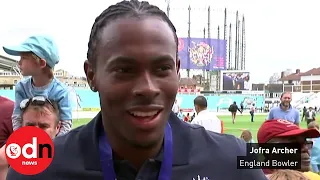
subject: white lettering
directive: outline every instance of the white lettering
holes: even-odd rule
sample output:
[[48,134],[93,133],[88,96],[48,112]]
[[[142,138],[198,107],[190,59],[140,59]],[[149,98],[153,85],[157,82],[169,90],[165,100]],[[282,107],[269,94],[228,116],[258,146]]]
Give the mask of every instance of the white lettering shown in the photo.
[[251,151],[248,153],[253,154],[269,154],[269,149],[265,149],[261,147],[257,148],[252,147]]
[[288,125],[286,126],[289,127],[295,127],[298,126],[293,123],[289,121],[282,119],[278,119],[277,121],[282,124]]
[[292,161],[288,160],[286,161],[282,161],[272,160],[272,165],[273,167],[284,168],[289,169],[287,168],[297,167],[298,163],[297,161]]
[[286,148],[288,147],[283,148],[279,148],[273,147],[272,153],[275,154],[297,154],[298,150],[297,148],[292,148],[294,149],[290,148]]
[[[22,153],[25,158],[29,159],[33,158],[37,158],[37,139],[38,138],[34,137],[32,139],[32,144],[30,143],[26,143],[22,148]],[[32,150],[31,154],[28,154],[27,151],[28,148],[31,148]]]
[[21,163],[22,165],[31,166],[36,166],[37,165],[37,161],[22,161]]
[[240,167],[251,168],[251,169],[254,168],[263,168],[270,167],[270,162],[268,161],[257,161],[255,160],[251,161],[247,161],[242,159],[241,161],[240,159],[239,165]]

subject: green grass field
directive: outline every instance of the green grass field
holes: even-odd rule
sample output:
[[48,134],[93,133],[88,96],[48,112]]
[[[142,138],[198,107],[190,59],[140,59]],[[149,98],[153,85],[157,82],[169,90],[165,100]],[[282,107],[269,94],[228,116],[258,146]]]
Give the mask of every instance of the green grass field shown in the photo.
[[[232,120],[231,115],[226,115],[228,116],[218,116],[220,119],[224,121],[224,126],[226,135],[227,134],[231,134],[237,137],[239,137],[240,136],[243,129],[249,129],[252,133],[255,142],[257,142],[256,138],[257,132],[259,128],[264,121],[266,117],[266,115],[256,115],[253,124],[250,120],[250,116],[248,115],[237,115],[236,122],[235,124],[232,124]],[[74,128],[87,123],[92,119],[79,119],[73,121],[73,126]],[[302,121],[301,126],[302,128],[306,128],[306,123]]]
[[[265,121],[266,115],[256,115],[253,123],[251,122],[250,115],[237,115],[236,122],[235,124],[232,124],[232,120],[231,116],[219,116],[220,119],[224,121],[225,133],[234,135],[238,137],[240,137],[241,133],[243,129],[247,129],[250,130],[255,141],[256,143],[257,141],[256,136],[259,129],[262,123]],[[307,127],[305,122],[303,122],[300,124],[301,128],[305,128]]]

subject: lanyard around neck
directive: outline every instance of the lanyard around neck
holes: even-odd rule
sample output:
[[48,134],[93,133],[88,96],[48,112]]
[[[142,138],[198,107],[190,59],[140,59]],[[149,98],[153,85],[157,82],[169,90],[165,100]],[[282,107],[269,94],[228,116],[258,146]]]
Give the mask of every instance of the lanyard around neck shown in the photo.
[[[112,153],[112,149],[107,139],[105,132],[103,131],[99,138],[99,146],[100,158],[101,166],[104,178],[104,180],[116,180],[117,178],[114,168],[113,158]],[[165,128],[164,145],[164,157],[162,162],[158,178],[158,180],[169,180],[171,179],[172,169],[173,147],[172,134],[172,130],[170,125],[168,121]]]

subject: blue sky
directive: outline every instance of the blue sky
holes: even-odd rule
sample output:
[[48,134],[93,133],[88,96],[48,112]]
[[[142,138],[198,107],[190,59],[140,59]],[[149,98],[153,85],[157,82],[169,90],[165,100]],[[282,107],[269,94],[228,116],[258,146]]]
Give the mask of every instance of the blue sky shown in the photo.
[[[299,0],[283,0],[279,1],[273,0],[188,0],[171,0],[171,8],[170,17],[178,30],[179,37],[187,37],[187,27],[188,13],[187,8],[190,3],[193,8],[191,20],[192,26],[191,37],[203,37],[202,31],[207,22],[207,18],[205,8],[210,4],[213,10],[211,24],[212,22],[212,36],[216,35],[216,27],[223,24],[223,8],[227,7],[229,14],[229,18],[228,23],[234,23],[235,13],[238,9],[241,15],[244,14],[246,19],[246,39],[247,43],[246,60],[246,69],[251,72],[251,78],[253,82],[266,82],[272,74],[289,68],[294,69],[299,68],[303,71],[319,66],[318,56],[320,37],[320,29],[318,17],[320,17],[320,11],[317,10],[318,4],[315,0],[297,1]],[[86,58],[87,44],[91,28],[95,18],[107,7],[117,1],[113,0],[67,1],[58,0],[54,1],[42,0],[12,0],[1,2],[0,21],[1,25],[0,32],[0,45],[13,45],[19,43],[29,36],[35,34],[48,34],[54,37],[59,45],[61,60],[57,68],[63,68],[76,75],[84,75],[82,66],[83,62]],[[162,9],[166,11],[166,4],[165,0],[152,0],[148,2],[158,5]],[[1,49],[0,54],[6,55]],[[77,67],[70,69],[63,67]]]

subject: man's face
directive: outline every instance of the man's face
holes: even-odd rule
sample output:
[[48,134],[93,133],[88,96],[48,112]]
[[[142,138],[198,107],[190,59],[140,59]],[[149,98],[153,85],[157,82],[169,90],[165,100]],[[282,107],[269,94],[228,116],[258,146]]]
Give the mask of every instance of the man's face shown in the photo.
[[305,172],[310,171],[310,151],[312,147],[312,142],[308,141],[307,141],[305,136],[299,135],[301,136],[283,137],[274,138],[268,142],[270,142],[270,143],[274,142],[279,143],[297,143],[301,144],[301,167],[300,171]]
[[45,111],[41,112],[32,108],[26,110],[22,117],[23,121],[22,127],[23,126],[34,126],[40,128],[46,132],[52,139],[56,136],[59,131],[60,126],[58,122],[57,124],[57,115],[55,114],[46,107],[43,107]]
[[281,100],[281,104],[286,107],[289,107],[291,102],[291,94],[290,93],[287,93],[283,94],[283,95],[280,100]]
[[85,70],[88,81],[99,91],[104,126],[107,132],[113,134],[130,144],[139,147],[148,147],[153,145],[161,139],[173,104],[174,104],[178,87],[178,74],[180,63],[177,57],[177,47],[173,33],[167,23],[156,17],[147,17],[142,19],[130,18],[122,18],[108,24],[102,31],[96,53],[96,67],[92,67],[86,60],[85,65]]

